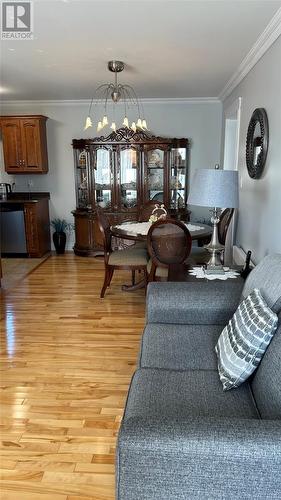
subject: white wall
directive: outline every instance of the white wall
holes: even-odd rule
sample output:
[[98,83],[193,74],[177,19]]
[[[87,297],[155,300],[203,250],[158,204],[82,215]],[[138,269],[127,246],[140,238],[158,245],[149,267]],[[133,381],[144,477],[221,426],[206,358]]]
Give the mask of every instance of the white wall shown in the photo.
[[[50,204],[50,214],[52,218],[57,216],[72,220],[71,212],[75,207],[75,195],[73,157],[71,143],[73,138],[92,137],[99,135],[94,128],[83,131],[83,127],[88,110],[88,106],[84,103],[42,103],[34,101],[29,103],[16,103],[2,106],[2,114],[14,115],[19,114],[42,114],[48,116],[47,127],[47,133],[49,164],[49,173],[45,175],[22,175],[10,176],[3,174],[4,168],[2,159],[0,174],[3,182],[9,182],[16,181],[16,191],[28,191],[28,180],[33,182],[32,191],[49,191],[51,195]],[[191,178],[195,169],[200,168],[212,167],[220,161],[221,144],[222,106],[219,101],[215,102],[203,102],[149,103],[145,104],[146,117],[150,128],[155,134],[173,137],[186,137],[190,139],[190,154],[189,161]],[[208,211],[194,206],[193,217],[208,216]],[[70,248],[72,242],[68,242]]]
[[[236,244],[242,247],[244,251],[253,250],[253,262],[258,263],[264,255],[274,252],[281,252],[281,72],[280,68],[281,54],[281,37],[276,41],[239,85],[235,89],[224,103],[224,109],[228,108],[237,97],[241,96],[242,100],[238,165],[241,185],[240,194],[240,205],[236,240]],[[267,112],[269,124],[269,149],[265,169],[261,179],[255,180],[250,178],[247,172],[245,154],[247,129],[253,110],[263,106]]]
[[235,163],[237,143],[236,136],[237,138],[237,120],[233,119],[227,119],[225,125],[225,142],[224,157],[223,168],[233,170],[235,167]]

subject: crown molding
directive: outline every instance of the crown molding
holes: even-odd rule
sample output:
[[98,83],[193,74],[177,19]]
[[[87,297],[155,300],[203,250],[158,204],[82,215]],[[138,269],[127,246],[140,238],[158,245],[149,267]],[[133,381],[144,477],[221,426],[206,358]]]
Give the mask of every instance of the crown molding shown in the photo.
[[277,39],[281,34],[281,9],[280,7],[257,40],[251,49],[241,63],[235,72],[226,84],[222,91],[220,93],[218,97],[223,102],[231,93],[235,88],[245,77],[250,71]]
[[[1,107],[37,106],[90,106],[91,100],[89,99],[80,99],[76,100],[6,100],[1,102]],[[198,97],[194,98],[140,98],[139,101],[143,104],[177,104],[181,105],[186,104],[212,104],[220,102],[217,97]],[[101,104],[103,101],[101,99]]]

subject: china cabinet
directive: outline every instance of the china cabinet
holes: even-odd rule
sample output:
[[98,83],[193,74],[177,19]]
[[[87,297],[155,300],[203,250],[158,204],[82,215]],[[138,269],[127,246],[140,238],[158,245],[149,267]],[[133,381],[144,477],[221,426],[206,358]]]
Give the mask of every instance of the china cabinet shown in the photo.
[[40,115],[28,115],[24,116],[1,116],[0,123],[2,135],[4,157],[5,171],[10,174],[43,174],[48,172],[48,157],[47,152],[46,123],[47,117]]
[[113,225],[128,220],[138,220],[138,215],[144,204],[151,200],[157,203],[163,203],[174,217],[187,221],[188,213],[186,207],[188,171],[187,166],[188,140],[157,137],[143,131],[134,132],[127,128],[122,128],[106,137],[102,136],[92,139],[73,139],[76,192],[76,209],[72,212],[75,220],[75,241],[74,252],[79,255],[95,255],[101,251],[102,245],[96,218],[96,207],[102,207]]

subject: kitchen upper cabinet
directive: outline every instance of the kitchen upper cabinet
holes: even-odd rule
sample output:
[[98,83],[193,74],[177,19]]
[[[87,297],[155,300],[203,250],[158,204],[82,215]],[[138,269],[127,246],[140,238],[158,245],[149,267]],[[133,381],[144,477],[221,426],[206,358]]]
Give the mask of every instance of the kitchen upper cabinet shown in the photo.
[[48,172],[47,139],[46,141],[46,123],[47,117],[40,115],[33,115],[31,116],[25,116],[1,117],[1,125],[3,146],[5,167],[6,172],[12,174],[42,174]]
[[10,170],[15,174],[20,168],[20,159],[22,156],[21,147],[21,143],[20,124],[19,120],[14,119],[8,120],[1,120],[2,129],[3,151],[4,153],[5,169],[8,173]]

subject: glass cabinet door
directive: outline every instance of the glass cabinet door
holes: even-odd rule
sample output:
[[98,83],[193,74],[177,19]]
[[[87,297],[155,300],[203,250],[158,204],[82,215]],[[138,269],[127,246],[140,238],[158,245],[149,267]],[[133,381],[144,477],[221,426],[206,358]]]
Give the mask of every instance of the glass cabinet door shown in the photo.
[[186,172],[187,174],[186,165],[186,148],[172,148],[171,153],[169,188],[170,190],[170,208],[180,209],[185,207],[186,203],[186,193],[187,183]]
[[88,173],[89,161],[88,152],[84,149],[74,149],[75,159],[75,171],[76,193],[76,204],[77,208],[84,209],[88,209],[90,204],[89,193],[89,184]]
[[104,209],[110,209],[112,205],[112,152],[109,148],[101,147],[94,150],[94,171],[95,183],[94,187],[95,193],[95,203],[99,206]]
[[155,200],[155,202],[164,202],[164,174],[165,152],[158,148],[146,151],[144,156],[145,178],[144,186],[145,196],[145,201]]
[[118,177],[120,185],[121,195],[121,209],[136,209],[138,202],[139,171],[139,152],[137,149],[130,147],[132,148],[120,149],[120,158],[119,173]]

